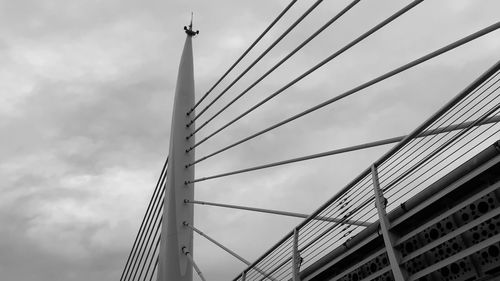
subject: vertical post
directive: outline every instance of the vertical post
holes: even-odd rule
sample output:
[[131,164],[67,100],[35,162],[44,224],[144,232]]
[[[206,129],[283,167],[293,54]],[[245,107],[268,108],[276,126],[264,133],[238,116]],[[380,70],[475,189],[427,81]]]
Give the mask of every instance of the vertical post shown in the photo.
[[194,125],[186,126],[191,118],[186,114],[194,105],[194,74],[192,44],[192,37],[197,34],[192,29],[192,23],[188,28],[184,27],[187,34],[180,62],[174,99],[170,137],[169,152],[169,164],[167,170],[166,195],[165,195],[163,216],[164,220],[162,226],[157,281],[173,280],[178,281],[193,281],[193,267],[189,260],[188,255],[184,254],[182,249],[193,254],[193,231],[183,226],[183,221],[193,224],[193,206],[189,204],[184,204],[184,200],[194,200],[194,186],[185,183],[194,179],[194,166],[186,167],[194,161],[194,150],[188,151],[194,144],[194,137],[188,138],[186,137],[194,131]]
[[406,280],[407,274],[405,270],[400,266],[401,254],[394,246],[395,237],[390,230],[390,223],[387,217],[386,211],[387,201],[383,196],[382,190],[380,189],[377,168],[374,163],[371,168],[374,191],[375,202],[378,214],[380,226],[384,241],[386,250],[395,281],[402,281]]
[[242,274],[242,281],[246,281],[246,271],[243,271]]
[[300,259],[301,259],[298,247],[298,242],[299,232],[297,228],[294,228],[293,238],[292,255],[292,275],[293,281],[300,281],[300,277],[299,273],[300,269]]

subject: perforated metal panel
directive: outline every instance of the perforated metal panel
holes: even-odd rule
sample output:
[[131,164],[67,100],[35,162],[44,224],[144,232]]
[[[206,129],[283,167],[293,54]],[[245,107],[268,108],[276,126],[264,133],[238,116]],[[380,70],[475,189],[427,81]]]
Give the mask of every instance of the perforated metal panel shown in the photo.
[[[391,227],[391,231],[396,234],[395,248],[401,255],[401,264],[407,273],[407,280],[436,280],[451,281],[496,280],[500,277],[500,158],[480,166],[445,186],[434,187],[435,190],[419,198],[420,202],[408,209],[404,206],[389,216],[394,223]],[[381,235],[373,226],[353,238],[353,244],[345,245],[345,249],[336,249],[343,254],[343,259],[322,267],[322,272],[303,276],[303,280],[340,280],[344,281],[375,280],[389,281],[394,280]],[[376,236],[367,235],[376,231]],[[362,247],[353,247],[357,244],[362,244]],[[443,196],[442,190],[447,191]]]
[[[389,266],[388,258],[386,253],[383,253],[363,265],[340,279],[342,281],[357,281],[362,280],[375,273]],[[379,280],[385,280],[384,278]],[[377,278],[373,280],[378,280]]]

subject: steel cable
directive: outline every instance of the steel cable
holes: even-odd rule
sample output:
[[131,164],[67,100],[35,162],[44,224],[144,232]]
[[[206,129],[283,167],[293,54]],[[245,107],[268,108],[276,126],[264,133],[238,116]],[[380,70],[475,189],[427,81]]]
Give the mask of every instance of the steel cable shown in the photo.
[[[477,106],[481,106],[480,105],[479,103],[483,102],[485,99],[489,97],[497,91],[499,87],[498,87],[484,97],[477,103],[471,107],[470,107],[464,112],[463,112],[450,123],[453,123],[447,126],[452,126],[452,124],[464,116]],[[435,141],[430,145],[432,146],[442,140],[452,132],[448,132],[444,134],[443,134]],[[403,166],[400,166],[398,170],[392,174],[397,174],[400,170],[410,164],[411,163],[407,163]],[[498,80],[493,84],[489,86],[491,87],[486,88],[480,95],[482,95],[485,91],[489,89],[496,84]],[[468,125],[465,129],[469,128],[473,124],[471,123],[476,123],[478,119],[477,119],[468,124]],[[448,121],[451,117],[455,117],[459,112],[455,112],[447,119]],[[387,185],[387,186],[383,188],[384,190],[388,189],[391,184],[394,184],[394,182]],[[438,135],[430,137],[430,141],[431,140]],[[480,97],[481,96],[477,96],[472,100],[474,101],[475,99]],[[467,102],[467,105],[470,105],[470,102]],[[471,113],[474,114],[478,112],[478,111]],[[467,122],[463,122],[460,124],[464,124]],[[482,108],[477,109],[481,111]],[[384,182],[387,180],[386,178]],[[469,118],[472,117],[471,115]],[[468,99],[463,99],[466,100]]]
[[[146,271],[143,281],[146,281],[147,276],[149,272],[152,262],[155,258],[156,256],[156,264],[158,261],[159,256],[157,255],[156,254],[158,248],[161,240],[161,233],[160,233],[151,258],[147,268]],[[154,275],[154,271],[153,271],[151,276]]]
[[[223,177],[265,169],[299,162],[330,156],[338,154],[350,152],[394,143],[398,142],[404,139],[407,136],[400,136],[376,141],[328,151],[279,161],[242,169],[232,171],[195,179],[189,183],[199,182],[213,179]],[[420,140],[415,145],[419,143],[421,139],[426,139],[424,146],[431,139],[442,133],[449,133],[460,129],[467,124],[463,123],[455,124],[449,126],[423,132],[416,138]],[[500,116],[486,122],[497,122]],[[407,158],[417,151],[421,146],[417,147],[419,148],[413,150],[410,155],[403,160]],[[430,138],[424,138],[431,135],[434,135]],[[379,178],[386,174],[384,172]],[[395,159],[399,159],[402,156],[399,156]],[[481,123],[482,126],[485,123]],[[385,165],[384,168],[388,168]]]
[[215,98],[202,110],[187,124],[188,127],[192,124],[221,97],[252,68],[287,35],[309,14],[324,0],[318,0],[304,13],[277,39],[273,43],[256,59],[232,82]]
[[[313,221],[309,224],[299,229],[299,232],[302,237],[307,236],[312,236],[325,228],[328,224],[324,224],[317,221]],[[340,208],[335,208],[335,207],[337,201],[331,204],[332,208],[327,208],[319,214],[322,216],[327,216],[325,217],[334,216],[338,216],[340,211],[342,215],[349,209],[343,210]],[[365,183],[358,187],[356,191],[361,191],[356,193],[358,198],[362,198],[365,196],[362,194],[366,193],[366,183]],[[306,242],[308,240],[304,240],[301,242],[299,242],[299,246]],[[356,208],[356,206],[352,204],[351,208]],[[346,215],[340,219],[347,219]],[[339,200],[344,198],[340,197]],[[347,212],[351,213],[352,211]],[[354,189],[349,190],[355,190]]]
[[[397,166],[388,171],[387,173],[391,172],[392,175],[397,175],[399,171],[411,164],[412,160],[409,161],[411,162],[407,162],[402,165],[398,168]],[[445,139],[445,137],[449,136],[452,132],[446,132],[448,133],[442,135],[441,137],[434,141],[434,143],[430,144],[428,148],[423,150],[425,151],[432,148],[432,146],[436,145],[436,144]],[[493,122],[483,122],[481,125],[489,124],[498,122],[498,118],[494,118],[499,116],[495,116],[487,119],[494,119],[497,121]],[[390,186],[395,184],[396,183],[392,182],[387,185],[387,186],[383,188],[385,192],[387,189],[387,191],[391,189]],[[386,184],[385,183],[391,179],[390,177],[383,179],[384,186]],[[419,152],[417,151],[413,151],[412,154]],[[473,122],[468,122],[466,123],[470,124]],[[421,155],[424,152],[420,152]],[[394,172],[393,169],[397,169]],[[408,158],[412,156],[410,154],[410,156]],[[417,159],[415,158],[414,158],[412,159]],[[382,181],[381,184],[382,186]]]
[[[325,216],[323,217],[339,216],[339,212],[343,215],[348,209],[343,210],[340,208],[336,208],[336,205],[341,204],[344,200],[348,200],[350,196],[355,196],[359,197],[366,192],[366,186],[370,182],[363,182],[368,178],[363,178],[360,182],[359,180],[360,185],[356,185],[350,188],[344,195],[345,196],[340,197],[319,213],[315,216]],[[303,244],[308,242],[307,238],[303,238],[308,236],[311,237],[315,234],[310,232],[314,232],[316,233],[322,230],[326,227],[325,224],[320,221],[315,220],[311,220],[306,224],[302,227],[298,229],[301,236],[303,240],[299,242],[299,246],[303,245]],[[357,206],[349,206],[355,208]],[[343,217],[344,220],[347,217]],[[352,192],[352,194],[348,193]]]
[[[152,242],[149,246],[149,248],[146,255],[146,259],[150,254],[150,252],[152,248],[157,235],[158,235],[160,229],[162,225],[163,216],[161,215],[160,214],[160,219],[158,222],[158,224],[155,233],[153,237],[153,241]],[[146,251],[147,245],[149,244],[149,240],[150,236],[148,238],[148,242],[146,242],[146,247],[141,256],[139,263],[139,266],[142,262],[142,260]],[[138,279],[139,281],[140,279],[142,274],[145,266],[146,265],[146,261],[142,264],[142,265]],[[135,280],[135,277],[138,271],[136,269],[136,271],[132,279],[133,280]]]
[[[413,156],[420,149],[434,139],[438,135],[435,135],[429,138],[421,138],[417,141],[412,140],[404,147],[399,151],[397,157],[392,157],[386,160],[391,162],[385,162],[382,166],[380,170],[380,174],[379,178],[383,179],[380,184],[383,185],[387,179],[383,177],[391,170],[386,170],[392,166],[397,166],[407,159]],[[466,106],[473,102],[500,80],[499,79],[485,89],[478,95],[476,96],[470,101],[467,99],[475,94],[484,86],[500,73],[498,71],[493,77],[483,84],[462,100],[451,108],[448,112],[452,112],[456,109],[461,106],[461,108],[456,111],[452,115],[448,114],[444,114],[432,124],[428,127],[434,127],[432,126],[440,127],[447,122],[457,114],[461,110]],[[464,116],[463,114],[457,118],[456,117],[454,122]],[[395,162],[404,156],[404,158],[395,164]],[[394,174],[398,172],[397,171],[392,173]],[[452,125],[448,125],[449,128]],[[406,148],[410,148],[408,149],[405,151]]]
[[[343,225],[342,226],[339,222],[335,225],[331,225],[325,230],[324,226],[320,230],[322,231],[320,235],[316,235],[315,237],[300,248],[301,252],[309,249],[309,250],[313,251],[314,250],[314,246],[319,247],[317,246],[321,247],[325,242],[322,244],[317,245],[317,242],[323,239],[324,239],[325,235],[338,229],[338,233],[334,234],[334,236],[326,240],[332,240],[340,235],[344,233],[344,230],[340,229]],[[365,209],[363,208],[374,198],[372,197],[367,199],[358,206],[357,205],[356,212],[358,212]],[[360,215],[363,217],[370,212],[370,209]],[[356,214],[353,212],[347,217],[345,218],[351,217]]]
[[147,208],[146,213],[145,213],[138,232],[134,241],[133,246],[130,252],[125,266],[119,281],[123,281],[123,277],[127,275],[129,270],[131,258],[136,251],[137,242],[139,237],[142,237],[142,233],[145,227],[145,222],[149,220],[151,210],[152,211],[151,207],[154,200],[156,203],[156,197],[160,189],[161,189],[163,180],[166,175],[167,168],[168,162],[168,156],[167,156],[158,180],[154,191]]
[[[301,252],[305,249],[306,249],[316,242],[321,237],[333,229],[334,229],[340,225],[342,223],[333,223],[332,225],[322,232],[321,233],[321,234],[316,236],[313,240],[309,241],[304,247],[303,245],[299,251]],[[354,213],[358,211],[371,201],[373,200],[373,197],[370,198],[366,200],[356,208],[355,209]]]
[[[426,181],[444,169],[448,168],[453,162],[448,163],[448,164],[432,174],[423,181],[424,182]],[[465,155],[474,149],[476,147],[471,147],[456,158],[457,159],[464,156]],[[400,195],[392,202],[399,202],[399,200],[407,194],[404,193]],[[498,129],[488,136],[488,138],[491,137],[496,134],[500,131],[500,129]],[[389,199],[394,198],[397,194],[398,193],[394,193],[394,194],[387,198]],[[491,129],[495,124],[493,124],[487,129]],[[433,168],[437,166],[437,164],[436,164],[430,168]],[[480,143],[485,143],[483,142],[487,140],[484,140]],[[392,205],[396,203],[394,203],[389,204]],[[463,147],[462,145],[461,149]],[[457,151],[456,149],[455,153]]]
[[[431,178],[444,169],[449,167],[453,162],[452,160],[451,162],[447,164],[447,165],[436,171],[431,175],[429,176],[424,180],[421,182],[424,182]],[[455,160],[460,158],[462,157],[477,147],[472,146],[467,150],[457,157],[456,156]],[[495,131],[486,138],[486,139],[482,141],[482,143],[496,134],[500,131],[500,129]],[[398,197],[394,200],[394,202],[398,202],[402,197],[406,195],[405,192]],[[426,171],[428,171],[436,167],[439,163],[436,163],[431,167]],[[495,125],[498,125],[496,124],[492,124],[485,130],[482,133],[490,129]],[[463,144],[463,145],[454,151],[454,153],[465,146],[467,144]],[[398,193],[393,193],[392,195],[387,198],[389,199],[394,198],[394,196]]]
[[358,86],[340,95],[321,103],[271,126],[236,142],[208,155],[201,158],[193,162],[192,164],[198,163],[236,146],[281,126],[304,116],[328,105],[351,95],[393,76],[418,65],[424,62],[451,50],[500,28],[500,22],[498,22],[450,44],[435,51],[406,64]]
[[[337,201],[344,192],[344,194],[347,192],[354,186],[366,176],[367,171],[366,169],[363,173],[356,178],[344,188],[335,195],[315,211],[314,211],[310,217],[300,224],[299,223],[298,228],[307,227],[307,225],[310,221],[312,217],[316,216],[321,213],[333,203]],[[273,254],[273,252],[280,248],[280,247],[290,239],[293,232],[290,232],[277,243],[257,259],[249,268],[253,267],[264,261],[268,256]],[[241,274],[234,279],[235,281]]]
[[[474,132],[474,131],[479,129],[479,127],[471,127],[463,130],[463,135],[453,136],[452,140],[457,142],[463,139]],[[441,155],[451,149],[450,145],[443,148],[439,147],[435,150],[438,151],[434,157],[435,158]],[[419,166],[410,168],[409,170],[414,169],[414,171],[409,173],[406,177],[413,174],[417,172],[424,167],[426,163],[422,162]],[[393,193],[395,194],[414,182],[418,178],[415,178],[401,187]],[[455,153],[469,143],[464,143],[452,153],[451,152],[450,156]],[[481,135],[491,128],[497,124],[493,123],[481,133]],[[438,161],[435,165],[426,170],[426,173],[437,165],[442,163]],[[485,118],[488,116],[486,115],[480,118]],[[387,188],[388,191],[393,188]],[[430,178],[429,176],[425,181]],[[394,184],[391,186],[394,187]],[[475,147],[473,146],[471,149]]]
[[[139,250],[138,254],[142,257],[144,253],[145,252],[153,231],[153,227],[152,229],[151,226],[156,225],[158,218],[161,217],[161,213],[163,209],[163,208],[162,204],[163,200],[159,200],[154,210],[156,212],[155,214],[155,218],[153,224],[150,223],[146,231],[147,241],[145,236],[143,240],[142,241]],[[138,265],[137,263],[137,259],[136,259],[132,267],[132,273],[135,270],[134,277],[140,265],[140,261]],[[161,195],[160,198],[163,198],[164,192],[165,194],[165,189],[162,189]],[[131,272],[127,280],[128,281],[130,281],[130,276],[131,278],[132,274]],[[146,242],[146,247],[144,247],[144,242]],[[136,267],[136,263],[137,265],[137,270]],[[142,251],[142,256],[141,254]]]
[[367,37],[383,27],[410,10],[423,1],[424,0],[416,0],[411,3],[403,8],[368,31],[336,52],[320,62],[313,67],[308,70],[301,75],[290,82],[260,102],[253,106],[248,110],[238,116],[234,119],[218,129],[194,145],[191,149],[203,143],[218,133],[231,125],[251,112],[262,105],[270,100],[307,76],[323,66],[330,61],[336,57],[349,49]]
[[[455,99],[443,107],[440,111],[430,118],[420,126],[411,134],[409,136],[407,139],[411,139],[411,138],[414,134],[418,134],[419,130],[420,132],[427,126],[429,126],[430,122],[432,122],[437,119],[436,116],[441,116],[446,109],[447,111],[450,107],[451,109],[450,105],[453,106],[453,101],[454,103],[456,99]],[[388,159],[392,154],[393,156],[395,151],[396,151],[408,143],[403,141],[402,144],[397,146],[379,159],[377,162],[382,163]],[[498,63],[494,67],[490,68],[489,73],[491,70],[495,70],[495,68],[498,68]],[[472,128],[473,127],[481,122],[480,118],[477,124],[471,123]],[[282,244],[282,242],[279,242],[281,243],[276,245],[270,249],[275,249],[277,246]],[[268,252],[261,258],[258,259],[261,260],[270,252]],[[326,204],[332,204],[332,202],[337,202],[335,201],[328,201],[328,203]],[[354,180],[354,181],[358,182],[360,176],[358,176],[358,178]],[[484,77],[481,77],[476,80],[479,81]],[[313,214],[316,214],[320,211],[318,210]],[[493,113],[495,112],[490,110],[489,113]],[[321,207],[323,210],[327,207]],[[476,82],[475,81],[472,85],[476,84]],[[341,192],[346,192],[345,190]],[[328,205],[323,205],[323,206],[327,206]],[[362,175],[365,173],[364,171]],[[348,188],[347,191],[349,190]]]
[[210,93],[233,69],[250,51],[267,33],[283,16],[297,1],[298,0],[292,0],[285,8],[272,22],[244,52],[219,79],[202,97],[187,113],[187,115],[190,115],[195,109]]
[[155,275],[159,261],[159,257],[158,256],[155,263],[155,267],[154,265],[152,273],[149,280],[150,281],[152,281],[154,275]]
[[285,62],[306,45],[335,22],[343,15],[357,4],[360,0],[354,0],[347,6],[332,18],[320,28],[305,40],[297,47],[288,54],[272,67],[264,74],[260,77],[237,96],[203,123],[195,129],[196,130],[187,137],[189,138],[195,134],[209,123],[234,103],[238,100],[270,74],[273,72]]
[[[303,243],[300,243],[301,248],[301,252],[304,251],[304,252],[308,250],[313,251],[314,247],[318,247],[317,242],[323,239],[324,235],[331,233],[335,236],[328,238],[328,240],[332,240],[340,235],[345,233],[345,231],[351,227],[356,229],[360,227],[358,226],[346,225],[339,223],[336,225],[331,225],[323,224],[320,228],[316,228],[314,233],[310,236],[308,242],[304,241]],[[360,221],[360,218],[356,219],[352,219],[353,216],[358,214],[363,217],[369,210],[364,213],[355,213],[353,212],[346,216],[346,219],[349,218],[354,221]],[[365,206],[361,204],[355,208],[357,212],[361,210]],[[316,235],[321,231],[322,235]],[[338,231],[338,233],[334,234],[333,231]],[[369,198],[364,201],[368,201],[371,199]],[[320,247],[325,243],[319,245]],[[328,228],[325,230],[326,226]]]
[[[474,126],[474,123],[473,123],[471,124],[470,124],[469,128],[472,127],[474,127],[474,131],[475,130],[479,127],[475,127]],[[315,248],[320,247],[321,247],[326,243],[322,243],[324,244],[317,246],[319,245],[314,245],[317,247]],[[338,236],[341,233],[337,234],[336,234],[332,239]],[[490,128],[496,124],[492,124],[494,125],[490,125],[489,128]],[[305,255],[304,257],[310,256],[310,253],[309,255]],[[320,254],[316,254],[315,256],[319,255]],[[373,214],[370,218],[374,216]],[[320,235],[319,237],[324,237]],[[360,216],[363,217],[364,217],[364,215]],[[490,109],[490,113],[492,112]],[[464,138],[466,136],[465,134]],[[331,246],[330,244],[329,248]],[[494,117],[489,117],[492,118]],[[369,209],[368,212],[370,211]],[[367,213],[366,211],[365,213]],[[329,240],[331,240],[330,238]]]
[[409,175],[415,169],[427,161],[432,157],[433,157],[438,153],[439,153],[441,149],[447,146],[457,139],[465,133],[469,131],[472,126],[473,128],[474,124],[476,124],[482,120],[486,118],[486,114],[490,114],[495,112],[496,111],[500,108],[500,104],[499,104],[491,109],[480,118],[473,122],[470,127],[459,132],[454,136],[436,149],[432,152],[427,155],[417,163],[415,164],[409,169],[403,173],[385,187],[384,191],[389,189],[396,183],[401,179]]
[[[407,159],[406,153],[417,146],[420,143],[425,139],[419,139],[415,144],[413,139],[405,145],[406,146],[401,147],[397,154],[394,154],[386,160],[383,164],[378,167],[379,171],[379,178],[383,178],[385,174],[385,170],[393,165],[397,165],[403,161],[399,161],[397,164],[393,164],[403,156]],[[494,79],[500,72],[497,72],[485,82],[475,89],[474,89],[473,93],[469,94],[454,105],[446,112],[448,113],[453,111],[461,105],[463,105],[462,107],[468,104],[467,99],[472,95],[478,92],[482,87],[486,85]],[[448,114],[443,114],[431,124],[428,125],[428,128],[433,126],[440,127],[452,117],[448,117],[447,118]],[[418,149],[427,143],[427,140],[425,143],[420,145],[417,149]],[[383,181],[380,182],[383,184]],[[481,94],[485,92],[483,91]],[[412,145],[409,144],[412,143]]]
[[[387,181],[391,179],[390,177],[384,178],[388,173],[395,175],[404,168],[409,165],[410,165],[413,160],[407,161],[407,159],[417,159],[415,158],[410,158],[415,154],[422,155],[422,152],[419,152],[419,148],[425,151],[451,134],[453,131],[449,131],[444,134],[439,135],[435,135],[427,139],[425,142],[415,149],[408,155],[408,153],[401,153],[399,154],[408,156],[401,160],[391,168],[382,174],[379,178],[381,178],[381,185],[385,186]],[[470,107],[470,108],[457,117],[449,123],[448,127],[455,126],[454,122],[465,116],[470,110],[475,107]],[[445,122],[451,118],[456,116],[460,111],[457,111],[447,118]],[[464,106],[470,104],[471,102],[464,98]],[[467,124],[466,129],[472,122],[461,122],[460,125]],[[493,91],[481,100],[480,102],[487,98],[495,92]],[[424,150],[424,145],[426,145],[429,144],[429,148]],[[498,118],[494,118],[490,119],[495,121],[493,122],[498,122]],[[412,145],[412,142],[408,142],[410,143],[413,149],[418,143]],[[489,87],[480,94],[482,94],[491,87]],[[383,187],[384,192],[388,187]],[[477,98],[481,96],[476,96],[473,101]],[[402,164],[404,160],[407,163]],[[430,142],[434,140],[431,144]],[[494,84],[490,85],[493,86]]]
[[[329,203],[327,204],[333,204],[331,203],[337,202],[341,200],[341,196],[334,200],[336,201],[332,201]],[[261,260],[270,254],[271,252],[268,251],[268,253],[264,254],[265,255],[258,259]],[[358,177],[358,179],[356,179],[352,182],[355,182],[364,181]],[[311,244],[315,242],[313,241],[311,241],[311,242],[307,244]],[[349,188],[344,192],[346,192],[350,190]],[[317,211],[313,214],[316,214],[320,211]],[[361,206],[360,205],[357,209],[359,210]],[[282,245],[283,242],[279,242],[282,243],[278,245]],[[321,207],[324,209],[327,207]],[[352,211],[355,213],[356,211],[357,210]],[[370,198],[369,201],[373,199],[371,198]],[[328,205],[324,205],[327,206],[328,208]],[[275,247],[272,248],[276,248],[276,245]],[[300,244],[303,245],[303,243]],[[289,240],[289,235],[288,238]],[[472,125],[474,125],[473,123]],[[362,174],[364,174],[363,172]],[[363,203],[362,205],[364,205]],[[302,223],[301,225],[303,225]]]
[[[275,277],[271,274],[275,271],[269,272],[268,271],[273,265],[275,261],[281,257],[283,253],[289,251],[289,247],[285,247],[287,243],[290,243],[290,239],[287,239],[281,246],[280,244],[281,247],[274,251],[265,259],[264,259],[258,263],[254,266],[251,265],[250,268],[254,268],[254,270],[253,275],[257,275],[257,277],[261,276],[264,272],[266,276],[270,276],[274,278]],[[252,277],[252,273],[251,272],[248,276],[248,277]]]
[[[304,260],[304,265],[313,261],[313,259],[317,257],[321,254],[327,255],[322,251],[317,251],[315,252],[316,253],[312,252],[308,255],[305,255],[303,256]],[[370,215],[370,217],[366,218],[366,220],[370,220],[371,219],[377,215],[377,213]],[[338,243],[343,244],[338,241],[334,241],[331,243]],[[348,240],[347,236],[345,236],[341,238],[344,239],[345,237],[347,241]],[[366,212],[365,211],[365,215],[367,215],[370,213]],[[332,244],[327,247],[330,247],[334,244]],[[308,259],[312,261],[308,261],[305,259]],[[328,241],[330,241],[330,242],[334,239]],[[363,216],[362,218],[364,218]]]

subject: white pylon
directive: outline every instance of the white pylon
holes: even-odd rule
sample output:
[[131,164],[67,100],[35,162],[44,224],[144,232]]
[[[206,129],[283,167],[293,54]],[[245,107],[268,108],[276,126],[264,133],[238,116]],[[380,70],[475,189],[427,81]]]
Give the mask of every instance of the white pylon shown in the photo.
[[170,135],[169,158],[163,216],[164,218],[162,226],[157,281],[193,281],[193,268],[183,251],[183,247],[193,254],[193,233],[191,229],[184,226],[183,221],[193,225],[193,205],[184,203],[185,199],[194,200],[194,184],[185,185],[185,182],[194,180],[194,166],[185,167],[194,161],[194,150],[186,151],[194,145],[195,136],[187,138],[194,130],[194,124],[186,127],[194,113],[186,114],[194,105],[194,85],[192,39],[196,33],[192,31],[192,25],[189,29],[185,28],[187,36],[181,58],[176,86]]

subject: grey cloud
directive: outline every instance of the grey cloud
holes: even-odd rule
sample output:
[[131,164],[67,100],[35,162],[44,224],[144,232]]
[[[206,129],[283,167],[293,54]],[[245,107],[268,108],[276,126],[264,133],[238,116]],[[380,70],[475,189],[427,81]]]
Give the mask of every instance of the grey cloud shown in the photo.
[[[117,280],[119,276],[167,151],[172,98],[183,37],[182,26],[188,23],[190,11],[195,11],[195,27],[202,32],[194,41],[197,97],[201,96],[267,25],[285,3],[271,1],[263,6],[256,2],[162,1],[100,1],[0,1],[0,61],[0,77],[14,86],[34,86],[29,91],[14,95],[13,112],[0,111],[0,128],[2,132],[0,172],[3,181],[0,185],[0,274],[11,280]],[[498,46],[498,35],[493,34],[477,42],[317,112],[197,165],[198,177],[406,133],[496,60],[494,51]],[[337,59],[199,148],[196,156],[202,156],[335,95],[428,51],[496,20],[496,3],[490,0],[476,5],[466,1],[425,2],[409,15]],[[197,199],[309,213],[336,192],[389,147],[382,147],[363,151],[279,167],[197,184]],[[388,10],[374,9],[368,0],[315,41],[196,136],[199,140],[304,71],[403,4],[385,4]],[[209,207],[196,207],[196,226],[250,260],[256,258],[301,220]],[[240,92],[270,66],[332,15],[344,3],[328,3],[281,43],[220,101],[212,112]],[[229,280],[244,266],[198,236],[195,257],[209,280]],[[277,35],[310,4],[305,0],[271,34]],[[211,95],[217,95],[245,66],[239,66]],[[270,35],[244,62],[248,63],[272,40]]]

